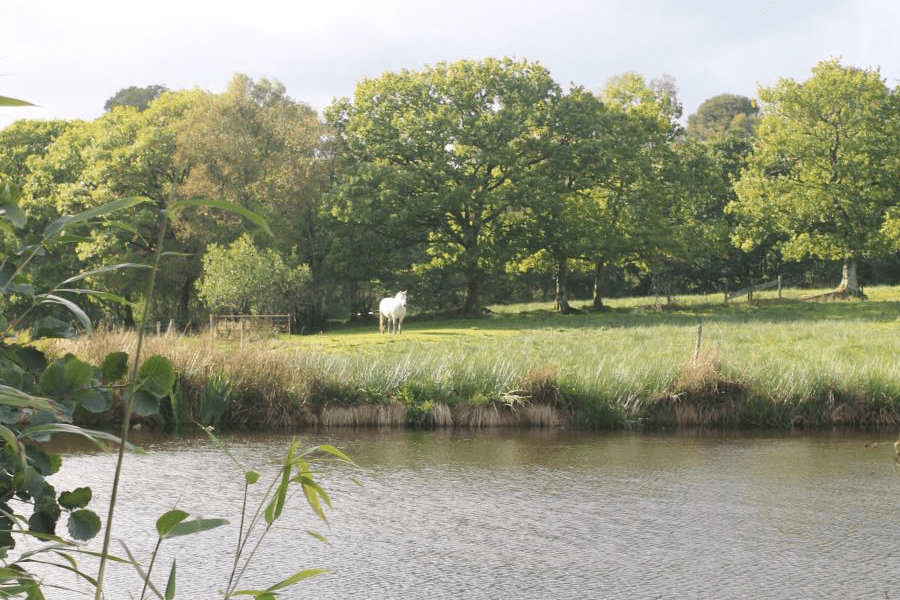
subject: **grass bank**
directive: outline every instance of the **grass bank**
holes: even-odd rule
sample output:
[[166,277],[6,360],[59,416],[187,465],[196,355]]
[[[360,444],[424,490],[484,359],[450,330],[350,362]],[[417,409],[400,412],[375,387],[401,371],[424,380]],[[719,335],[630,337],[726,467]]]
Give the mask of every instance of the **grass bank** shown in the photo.
[[[883,287],[867,289],[867,301],[817,302],[801,300],[815,291],[784,290],[780,299],[772,292],[757,295],[754,301],[724,304],[722,296],[678,296],[671,306],[658,307],[646,298],[611,299],[608,311],[557,315],[549,304],[491,307],[491,316],[480,319],[438,319],[412,313],[400,335],[379,334],[376,323],[345,325],[315,336],[284,336],[276,340],[239,345],[217,342],[206,336],[150,338],[149,351],[171,357],[180,373],[175,406],[182,419],[217,419],[222,426],[256,429],[288,429],[321,425],[493,426],[498,425],[565,426],[597,428],[693,425],[774,427],[844,425],[862,427],[900,424],[900,363],[896,346],[900,329],[900,287]],[[107,351],[133,348],[133,334],[104,332],[56,347],[97,362]],[[698,325],[703,326],[697,352]]]

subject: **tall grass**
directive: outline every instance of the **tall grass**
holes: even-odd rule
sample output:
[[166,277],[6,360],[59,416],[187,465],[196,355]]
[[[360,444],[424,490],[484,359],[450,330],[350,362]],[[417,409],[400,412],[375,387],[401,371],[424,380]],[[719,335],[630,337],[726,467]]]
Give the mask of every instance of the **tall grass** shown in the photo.
[[[195,404],[213,373],[222,372],[233,387],[228,427],[289,428],[316,422],[323,406],[400,403],[411,409],[489,405],[517,399],[525,403],[553,403],[574,422],[597,428],[633,424],[665,425],[694,420],[701,423],[781,426],[834,423],[869,425],[900,423],[900,371],[896,343],[900,329],[900,287],[867,289],[871,300],[823,303],[798,301],[808,290],[785,290],[781,299],[769,291],[752,303],[724,304],[722,295],[674,297],[673,305],[660,309],[645,297],[609,300],[610,311],[555,315],[550,304],[492,308],[491,318],[430,320],[411,318],[402,335],[378,334],[377,325],[339,327],[324,335],[287,337],[240,346],[218,343],[207,336],[148,339],[148,351],[169,356],[177,366],[183,393]],[[91,359],[128,344],[126,333],[105,332],[59,347]],[[702,353],[694,357],[698,318],[703,324]]]

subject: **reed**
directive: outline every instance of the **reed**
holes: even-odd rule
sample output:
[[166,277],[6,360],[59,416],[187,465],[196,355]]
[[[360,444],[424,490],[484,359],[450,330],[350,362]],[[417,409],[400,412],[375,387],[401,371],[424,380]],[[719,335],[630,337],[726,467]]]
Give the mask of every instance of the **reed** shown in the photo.
[[[869,301],[817,303],[798,300],[810,290],[785,290],[781,299],[765,292],[754,301],[724,305],[722,296],[675,296],[673,305],[659,309],[647,298],[609,300],[610,310],[596,313],[585,310],[567,317],[553,313],[551,304],[492,308],[492,316],[484,319],[408,319],[401,335],[381,335],[375,326],[342,326],[316,336],[285,336],[280,339],[237,346],[203,336],[147,338],[148,352],[165,354],[178,366],[179,384],[195,421],[200,395],[213,374],[221,372],[232,387],[227,427],[287,429],[308,425],[374,425],[403,423],[416,426],[494,426],[498,424],[541,425],[566,421],[576,426],[599,427],[682,424],[775,426],[842,424],[860,426],[891,425],[900,421],[900,369],[895,344],[900,328],[900,287],[868,288]],[[112,349],[129,349],[133,335],[121,332],[101,332],[72,342],[59,342],[57,352],[72,352],[94,361]],[[695,357],[698,319],[703,323],[702,349]]]

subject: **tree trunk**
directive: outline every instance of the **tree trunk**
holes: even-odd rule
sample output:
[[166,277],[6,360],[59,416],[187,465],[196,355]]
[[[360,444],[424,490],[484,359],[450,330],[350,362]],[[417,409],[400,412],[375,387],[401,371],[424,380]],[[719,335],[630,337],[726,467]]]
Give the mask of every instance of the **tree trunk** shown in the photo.
[[857,297],[861,296],[857,275],[856,262],[856,258],[845,258],[843,266],[842,280],[838,289],[845,292],[852,297]]
[[594,286],[593,309],[603,309],[604,307],[602,300],[602,296],[604,273],[604,263],[599,261],[595,264],[594,275]]
[[466,316],[477,316],[479,309],[479,279],[477,274],[468,274],[466,277],[466,295],[464,305],[462,309],[462,314]]
[[567,260],[564,258],[557,261],[555,299],[557,311],[563,314],[567,314],[571,312],[571,308],[568,302],[567,291],[567,279],[568,273],[567,264]]

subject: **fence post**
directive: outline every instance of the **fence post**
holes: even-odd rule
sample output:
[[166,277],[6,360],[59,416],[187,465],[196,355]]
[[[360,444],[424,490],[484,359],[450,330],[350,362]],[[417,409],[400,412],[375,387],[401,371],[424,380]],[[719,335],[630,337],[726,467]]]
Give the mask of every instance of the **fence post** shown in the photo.
[[778,298],[781,299],[782,297],[782,276],[780,273],[777,278],[778,284],[777,282]]
[[209,318],[210,322],[209,328],[213,338],[216,338],[217,336],[215,320],[215,316],[214,314],[210,314]]
[[698,360],[700,352],[702,335],[702,318],[698,316],[697,319],[697,325],[698,323],[694,354],[694,359],[695,363]]

